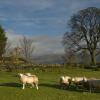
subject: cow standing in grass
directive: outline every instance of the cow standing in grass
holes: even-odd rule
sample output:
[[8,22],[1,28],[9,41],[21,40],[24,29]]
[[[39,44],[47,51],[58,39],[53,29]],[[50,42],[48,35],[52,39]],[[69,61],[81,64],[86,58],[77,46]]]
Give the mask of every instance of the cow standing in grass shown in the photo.
[[85,82],[86,83],[88,79],[85,77],[73,77],[72,80],[71,80],[73,85],[75,85],[78,90],[78,88],[80,85],[83,89],[84,87]]
[[23,85],[22,89],[24,89],[26,84],[31,84],[32,86],[33,88],[35,84],[37,91],[38,89],[38,77],[35,75],[30,76],[22,74],[23,73],[19,73],[20,80]]
[[71,81],[71,77],[67,76],[61,76],[60,79],[60,83],[59,81],[61,88],[65,88],[70,86]]
[[90,79],[88,79],[86,83],[88,84],[86,84],[89,89],[90,93],[94,91],[96,89],[100,89],[100,79],[92,78]]

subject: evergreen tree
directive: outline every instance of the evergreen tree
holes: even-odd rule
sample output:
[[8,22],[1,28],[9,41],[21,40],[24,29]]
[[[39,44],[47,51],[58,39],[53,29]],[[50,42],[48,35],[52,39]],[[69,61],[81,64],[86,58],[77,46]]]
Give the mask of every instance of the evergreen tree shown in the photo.
[[2,26],[0,26],[0,58],[2,58],[2,57],[5,52],[5,48],[7,40],[7,37],[6,37],[4,29],[3,30]]

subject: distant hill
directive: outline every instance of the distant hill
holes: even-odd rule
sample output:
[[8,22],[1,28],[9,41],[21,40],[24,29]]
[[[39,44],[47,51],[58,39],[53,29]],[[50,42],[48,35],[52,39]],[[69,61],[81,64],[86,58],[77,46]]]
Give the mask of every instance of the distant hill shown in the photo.
[[[63,55],[65,54],[47,54],[39,56],[35,56],[32,58],[32,62],[38,64],[63,64],[64,62]],[[83,61],[83,60],[80,55],[77,55],[77,62],[82,63]],[[100,54],[97,58],[97,62],[100,62]]]
[[32,58],[32,62],[34,63],[47,64],[62,64],[63,63],[63,59],[62,58],[63,54],[46,54],[48,55],[35,56]]

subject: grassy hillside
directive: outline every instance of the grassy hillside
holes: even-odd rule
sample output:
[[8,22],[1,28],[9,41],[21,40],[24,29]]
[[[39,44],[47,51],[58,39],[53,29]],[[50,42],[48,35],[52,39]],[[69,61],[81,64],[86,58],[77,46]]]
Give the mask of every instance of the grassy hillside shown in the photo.
[[100,100],[100,94],[98,93],[94,93],[84,92],[77,90],[73,89],[65,90],[61,90],[58,85],[58,81],[60,76],[63,75],[76,76],[80,76],[93,77],[100,78],[100,71],[95,71],[80,69],[69,69],[53,68],[51,69],[52,68],[48,69],[44,72],[40,70],[30,71],[19,71],[22,72],[30,72],[37,75],[39,78],[39,89],[37,92],[36,88],[29,88],[29,86],[26,87],[25,90],[20,89],[22,88],[22,87],[17,76],[16,76],[18,72],[8,73],[10,72],[0,72],[0,100],[89,100],[87,99],[94,100]]

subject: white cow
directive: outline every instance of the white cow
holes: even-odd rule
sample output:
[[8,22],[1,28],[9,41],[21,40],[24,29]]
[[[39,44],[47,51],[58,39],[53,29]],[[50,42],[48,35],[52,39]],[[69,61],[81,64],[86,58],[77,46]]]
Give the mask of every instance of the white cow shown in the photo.
[[65,86],[69,86],[71,81],[71,77],[67,76],[61,76],[60,79],[60,83],[61,87],[65,88]]
[[76,85],[77,89],[79,85],[85,86],[84,85],[84,83],[86,83],[88,79],[85,77],[76,77],[72,78],[72,83]]
[[31,84],[33,88],[35,84],[37,91],[38,89],[38,77],[36,75],[32,76],[25,75],[21,73],[18,74],[20,78],[20,82],[21,81],[23,85],[22,89],[24,89],[26,84]]
[[30,76],[35,76],[37,75],[33,75],[30,73],[25,73],[25,75]]

